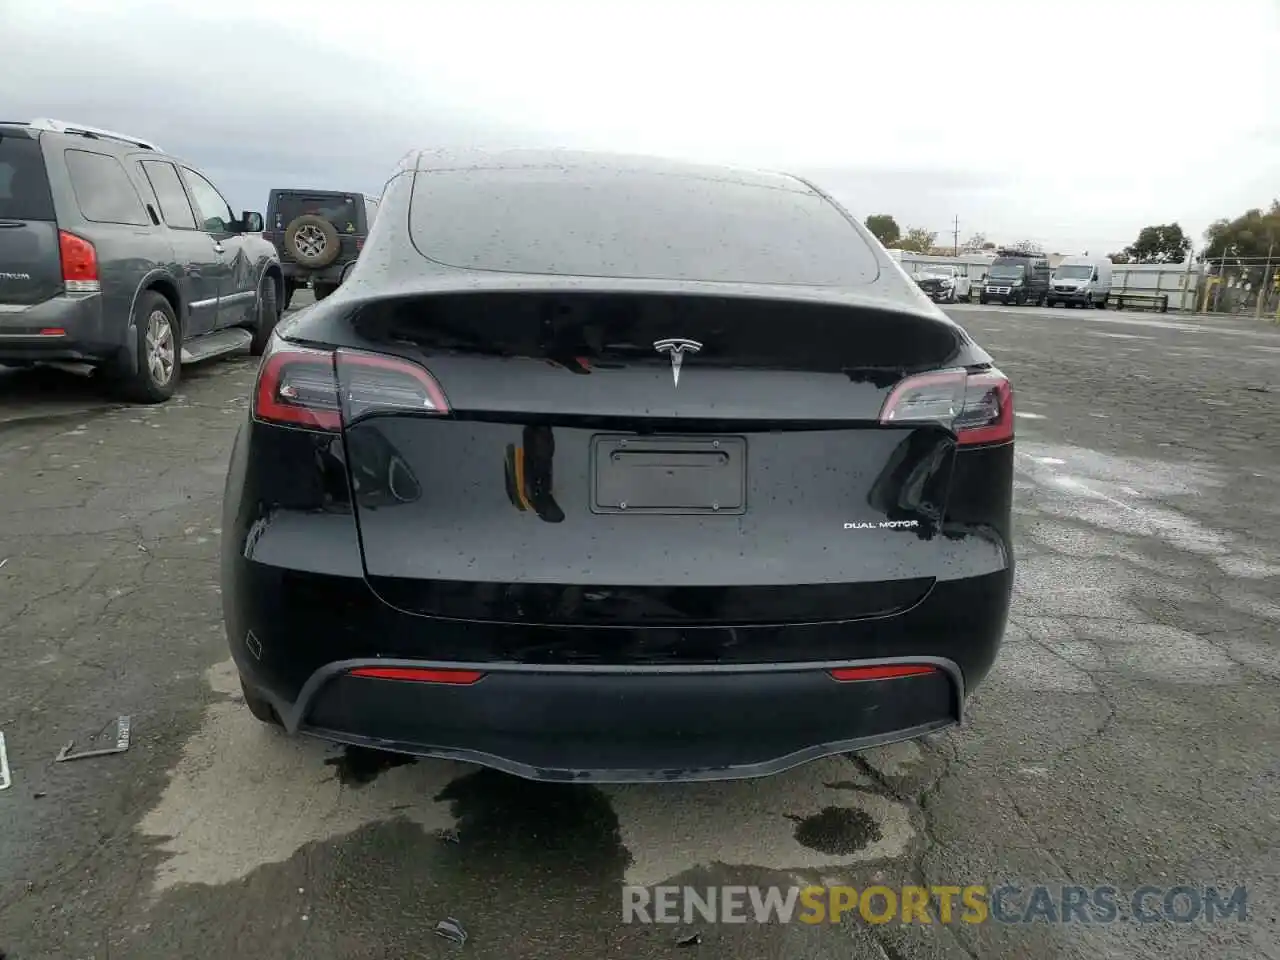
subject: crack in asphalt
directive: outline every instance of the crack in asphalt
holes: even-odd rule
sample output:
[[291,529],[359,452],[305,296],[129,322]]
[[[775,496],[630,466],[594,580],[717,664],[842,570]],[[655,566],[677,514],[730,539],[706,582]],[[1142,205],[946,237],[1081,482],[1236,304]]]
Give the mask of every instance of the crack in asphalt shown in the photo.
[[[921,749],[941,760],[941,766],[936,775],[914,789],[902,789],[862,754],[850,754],[847,758],[873,782],[878,790],[907,805],[920,825],[920,836],[909,857],[909,872],[916,885],[928,889],[932,886],[924,861],[929,850],[942,844],[934,834],[928,799],[951,774],[958,761],[953,741],[949,740],[932,742]],[[908,955],[901,952],[877,925],[871,932],[881,950],[892,960],[908,960]],[[943,926],[945,933],[973,960],[980,960],[977,951],[961,937],[958,931]],[[939,748],[944,743],[952,746],[952,757],[941,756]]]

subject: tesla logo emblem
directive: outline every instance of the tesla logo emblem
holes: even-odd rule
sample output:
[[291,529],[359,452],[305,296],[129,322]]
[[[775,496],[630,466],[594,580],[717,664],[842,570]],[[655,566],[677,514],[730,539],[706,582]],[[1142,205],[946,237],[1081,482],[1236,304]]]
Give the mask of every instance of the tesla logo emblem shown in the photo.
[[653,346],[657,352],[670,354],[674,384],[678,387],[679,378],[684,354],[688,353],[692,354],[701,351],[702,343],[688,339],[674,338],[656,341]]

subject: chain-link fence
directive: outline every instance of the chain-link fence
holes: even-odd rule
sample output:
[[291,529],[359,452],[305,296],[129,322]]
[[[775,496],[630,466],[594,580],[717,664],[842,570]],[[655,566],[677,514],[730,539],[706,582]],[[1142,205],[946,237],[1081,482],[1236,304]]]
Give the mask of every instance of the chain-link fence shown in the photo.
[[[1232,258],[1201,261],[1193,259],[1183,264],[1113,264],[1111,293],[1116,301],[1130,295],[1124,306],[1128,309],[1152,309],[1183,313],[1203,312],[1255,317],[1280,321],[1280,247],[1273,258]],[[900,251],[891,251],[910,274],[930,265],[956,265],[977,285],[990,266],[990,256],[931,257]]]
[[1260,316],[1280,319],[1280,257],[1273,259],[1249,259],[1231,258],[1204,262],[1201,282],[1199,311],[1214,313]]

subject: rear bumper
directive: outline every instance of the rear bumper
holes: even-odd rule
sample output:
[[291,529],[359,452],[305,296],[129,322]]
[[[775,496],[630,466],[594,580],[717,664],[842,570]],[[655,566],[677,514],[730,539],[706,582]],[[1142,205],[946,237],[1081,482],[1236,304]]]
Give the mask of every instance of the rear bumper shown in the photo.
[[[237,552],[224,555],[223,602],[231,653],[247,684],[272,703],[289,732],[349,744],[477,763],[534,780],[617,782],[731,779],[769,775],[810,760],[913,737],[961,722],[965,698],[990,670],[1004,633],[1013,571],[936,584],[929,598],[906,613],[886,618],[789,626],[670,628],[580,627],[450,620],[399,612],[375,596],[363,578],[286,570],[247,560]],[[469,686],[350,676],[360,666],[479,670],[485,675]],[[829,669],[889,663],[927,664],[937,668],[930,673],[882,680],[836,681]]]
[[917,736],[958,723],[964,695],[958,667],[938,658],[933,673],[883,680],[840,682],[825,672],[836,664],[618,668],[475,664],[486,676],[470,685],[359,678],[349,674],[359,666],[461,667],[459,663],[433,664],[416,661],[359,660],[330,664],[313,674],[294,703],[276,705],[289,730],[332,741],[477,763],[530,779],[566,782],[622,782],[738,779],[769,775],[817,758]]
[[0,361],[33,362],[97,362],[112,359],[127,345],[127,321],[119,324],[119,329],[109,328],[104,317],[101,294],[84,296],[62,295],[29,307],[0,304]]

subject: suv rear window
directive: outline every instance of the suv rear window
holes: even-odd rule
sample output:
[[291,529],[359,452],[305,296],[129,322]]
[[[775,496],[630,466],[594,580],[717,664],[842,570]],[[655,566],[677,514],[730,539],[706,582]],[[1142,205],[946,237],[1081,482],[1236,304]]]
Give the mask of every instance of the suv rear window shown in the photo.
[[56,219],[40,144],[24,134],[6,134],[0,131],[0,219],[52,221]]
[[281,194],[277,200],[274,224],[269,225],[271,229],[285,230],[291,221],[304,214],[318,215],[325,218],[335,226],[340,234],[350,234],[360,231],[359,202],[355,196],[331,195]]
[[93,222],[135,225],[147,225],[148,221],[136,189],[119,161],[110,155],[69,148],[64,154],[73,190],[79,207],[86,220]]
[[844,214],[826,199],[797,185],[795,189],[708,178],[624,170],[578,171],[536,167],[434,172],[417,176],[412,199],[411,228],[414,243],[423,255],[442,264],[470,269],[569,276],[841,286],[866,284],[879,275],[876,256]]

